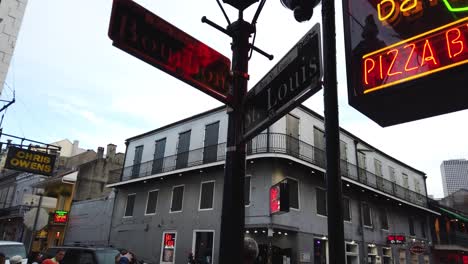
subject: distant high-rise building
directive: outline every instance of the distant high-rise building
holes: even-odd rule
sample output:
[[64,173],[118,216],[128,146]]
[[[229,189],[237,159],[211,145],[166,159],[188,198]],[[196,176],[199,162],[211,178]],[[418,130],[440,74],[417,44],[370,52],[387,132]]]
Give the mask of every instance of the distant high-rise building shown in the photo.
[[443,184],[443,189],[445,197],[461,189],[468,189],[468,160],[464,159],[455,159],[451,160],[443,161],[441,165],[441,172]]

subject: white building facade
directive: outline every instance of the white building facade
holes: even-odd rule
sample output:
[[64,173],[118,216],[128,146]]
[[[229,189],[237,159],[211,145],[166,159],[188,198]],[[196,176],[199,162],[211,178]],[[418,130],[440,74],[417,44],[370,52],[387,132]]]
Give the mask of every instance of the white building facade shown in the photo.
[[2,0],[0,3],[0,71],[0,95],[3,89],[5,80],[7,75],[11,59],[13,55],[14,50],[18,36],[20,28],[27,4],[27,0]]

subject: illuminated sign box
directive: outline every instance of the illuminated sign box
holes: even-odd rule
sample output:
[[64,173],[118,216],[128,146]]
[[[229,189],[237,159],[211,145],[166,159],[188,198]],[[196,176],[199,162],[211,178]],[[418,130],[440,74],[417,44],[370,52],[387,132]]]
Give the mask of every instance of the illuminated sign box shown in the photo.
[[468,61],[468,0],[344,0],[344,15],[349,104],[382,126],[388,126],[460,110],[468,108],[468,91],[467,87]]
[[406,241],[406,239],[404,235],[388,235],[387,238],[387,243],[390,244],[404,244]]
[[5,163],[5,168],[14,170],[21,171],[50,176],[52,175],[56,158],[56,155],[53,155],[41,152],[9,146],[7,156]]
[[57,224],[63,224],[67,223],[68,219],[68,211],[56,210],[53,217],[53,222]]
[[289,212],[289,186],[287,180],[284,180],[270,187],[270,213],[271,215],[275,214],[279,214]]

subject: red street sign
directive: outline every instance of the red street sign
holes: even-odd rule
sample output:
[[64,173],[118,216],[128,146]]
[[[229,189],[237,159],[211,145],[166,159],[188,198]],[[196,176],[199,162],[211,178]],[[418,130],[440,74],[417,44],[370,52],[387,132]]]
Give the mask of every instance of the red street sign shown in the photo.
[[191,85],[226,104],[230,103],[230,60],[226,57],[144,8],[131,0],[114,0],[113,5],[108,35],[113,41],[113,45],[126,52]]

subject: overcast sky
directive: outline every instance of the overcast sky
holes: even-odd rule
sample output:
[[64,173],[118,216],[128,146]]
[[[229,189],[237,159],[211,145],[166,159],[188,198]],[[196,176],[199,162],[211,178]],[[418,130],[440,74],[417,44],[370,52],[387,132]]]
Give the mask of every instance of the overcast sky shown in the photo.
[[[15,89],[17,102],[8,109],[3,122],[4,132],[44,142],[52,142],[65,138],[79,141],[82,148],[92,149],[112,143],[118,144],[118,151],[124,152],[124,139],[131,137],[221,105],[216,100],[114,47],[107,36],[112,0],[87,0],[75,1],[53,0],[29,0],[13,59],[1,99],[10,99]],[[428,193],[439,197],[443,195],[439,164],[445,159],[468,158],[468,110],[386,128],[381,127],[348,105],[345,74],[341,11],[337,11],[337,35],[340,119],[340,126],[386,153],[427,174]],[[316,8],[313,20],[300,24],[294,20],[292,12],[282,7],[279,0],[268,0],[258,21],[255,45],[276,57],[272,62],[255,52],[249,64],[250,88],[320,19],[320,9]],[[171,1],[153,0],[136,0],[142,5],[161,17],[230,58],[230,38],[200,21],[203,15],[225,27],[226,21],[215,0],[206,1],[180,0]],[[319,92],[304,103],[305,105],[323,115],[323,93]],[[236,10],[225,4],[225,8],[232,22],[236,19]],[[247,10],[245,16],[250,22],[257,4]],[[336,9],[341,10],[340,0]]]

